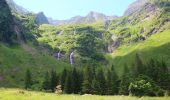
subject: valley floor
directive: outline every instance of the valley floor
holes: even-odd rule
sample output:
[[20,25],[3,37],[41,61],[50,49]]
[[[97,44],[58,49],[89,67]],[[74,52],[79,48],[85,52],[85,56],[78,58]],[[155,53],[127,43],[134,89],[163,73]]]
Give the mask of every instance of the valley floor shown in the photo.
[[170,97],[144,97],[140,98],[127,96],[104,96],[88,95],[58,95],[50,93],[35,92],[27,91],[19,89],[9,89],[1,88],[0,91],[0,100],[170,100]]

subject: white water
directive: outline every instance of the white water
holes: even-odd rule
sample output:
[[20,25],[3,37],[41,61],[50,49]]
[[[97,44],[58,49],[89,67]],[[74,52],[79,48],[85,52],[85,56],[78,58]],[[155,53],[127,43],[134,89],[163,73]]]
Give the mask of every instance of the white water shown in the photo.
[[60,50],[57,54],[57,59],[60,60],[61,54]]
[[71,52],[70,57],[69,61],[70,59],[70,64],[73,65],[74,61],[74,52],[75,51]]

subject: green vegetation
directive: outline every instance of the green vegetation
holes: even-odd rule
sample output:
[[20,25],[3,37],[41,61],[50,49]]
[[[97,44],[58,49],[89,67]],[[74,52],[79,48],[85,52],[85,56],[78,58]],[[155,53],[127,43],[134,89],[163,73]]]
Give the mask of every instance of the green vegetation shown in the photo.
[[1,43],[2,41],[7,43],[11,43],[9,44],[13,43],[16,38],[16,36],[14,34],[14,24],[13,17],[11,13],[10,9],[7,4],[5,0],[1,0],[0,3],[0,27],[1,25],[0,30],[0,39]]
[[[14,12],[12,15],[8,6],[4,0],[0,1],[0,13],[0,36],[0,86],[11,88],[9,87],[24,88],[30,90],[34,90],[48,92],[56,92],[56,87],[61,85],[62,93],[69,94],[80,94],[75,96],[81,99],[84,96],[78,96],[81,94],[108,95],[131,95],[141,97],[144,99],[170,99],[168,98],[152,98],[142,97],[143,96],[160,96],[169,95],[170,89],[170,73],[169,69],[170,63],[170,37],[169,33],[170,25],[170,13],[169,0],[151,0],[139,10],[129,16],[119,18],[115,20],[105,22],[98,22],[91,24],[63,25],[59,26],[47,25],[40,25],[36,22],[34,13],[25,15]],[[44,96],[43,98],[53,99],[54,97],[64,99],[74,97],[74,95],[68,95],[55,96],[55,94],[49,94],[24,91],[25,90],[9,90],[1,89],[0,94],[0,99],[8,99],[12,98],[25,99],[26,94],[32,99],[42,98],[39,96]],[[91,98],[108,100],[112,98],[115,99],[119,98],[122,99],[139,99],[134,97],[121,97],[87,96],[90,100]],[[74,52],[74,63],[72,66],[68,64],[71,52]],[[18,40],[18,44],[11,44]],[[12,34],[16,32],[16,36]],[[54,58],[58,56],[58,60]],[[7,98],[6,95],[10,95]],[[33,95],[37,94],[37,96]]]
[[169,100],[170,98],[170,97],[142,97],[140,98],[128,96],[105,96],[89,95],[58,95],[50,93],[35,92],[27,91],[19,89],[0,89],[0,99],[5,100],[48,100],[46,99],[51,100],[76,100],[74,99],[79,100]]
[[[32,49],[30,52],[26,51],[21,47],[18,46],[14,47],[9,47],[1,44],[0,47],[0,52],[2,52],[0,55],[0,75],[2,78],[1,83],[0,81],[0,86],[7,87],[24,87],[24,83],[25,73],[28,68],[29,68],[32,74],[32,78],[33,77],[41,81],[45,72],[48,71],[52,70],[50,69],[54,69],[58,72],[56,73],[63,72],[61,71],[65,68],[69,68],[70,66],[70,65],[63,62],[58,61],[54,58],[40,50],[39,51],[33,48]],[[36,84],[40,84],[42,83],[38,83]]]

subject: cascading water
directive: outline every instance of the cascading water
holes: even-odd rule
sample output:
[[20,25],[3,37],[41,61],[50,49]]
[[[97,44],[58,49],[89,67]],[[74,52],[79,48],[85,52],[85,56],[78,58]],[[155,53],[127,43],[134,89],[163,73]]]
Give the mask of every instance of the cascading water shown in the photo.
[[73,65],[74,61],[74,52],[75,51],[71,52],[70,57],[70,64]]
[[61,54],[60,50],[57,54],[57,59],[60,60]]

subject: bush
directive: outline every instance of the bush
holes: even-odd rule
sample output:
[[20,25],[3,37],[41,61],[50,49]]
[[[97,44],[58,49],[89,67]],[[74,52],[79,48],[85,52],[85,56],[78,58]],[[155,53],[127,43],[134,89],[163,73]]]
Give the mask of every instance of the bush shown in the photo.
[[135,79],[135,81],[130,83],[129,88],[129,92],[134,96],[140,96],[138,97],[145,96],[162,96],[164,95],[164,91],[153,82],[149,77],[142,75],[139,76],[139,77]]

